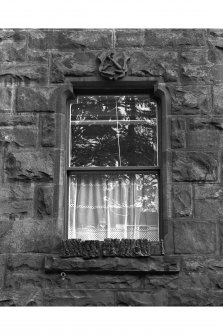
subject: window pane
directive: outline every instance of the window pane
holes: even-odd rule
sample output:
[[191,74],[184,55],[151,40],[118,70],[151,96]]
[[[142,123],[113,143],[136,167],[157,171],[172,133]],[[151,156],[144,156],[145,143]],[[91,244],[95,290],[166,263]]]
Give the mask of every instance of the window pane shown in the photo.
[[106,238],[126,238],[130,239],[145,238],[153,241],[157,241],[159,236],[158,227],[158,178],[156,174],[152,173],[99,173],[91,173],[91,175],[83,173],[70,176],[69,185],[69,238],[79,238],[83,240],[103,240]]
[[157,106],[155,102],[150,100],[149,96],[80,96],[75,104],[72,104],[71,111],[71,139],[70,166],[80,167],[93,166],[157,166]]

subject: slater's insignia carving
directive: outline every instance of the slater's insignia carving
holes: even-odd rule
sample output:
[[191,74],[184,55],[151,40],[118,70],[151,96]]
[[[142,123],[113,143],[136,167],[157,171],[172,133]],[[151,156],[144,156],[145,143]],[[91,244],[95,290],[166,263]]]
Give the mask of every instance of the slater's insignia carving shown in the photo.
[[127,63],[130,58],[129,56],[124,53],[116,53],[113,51],[106,51],[101,54],[98,58],[100,62],[99,69],[101,76],[107,79],[112,80],[117,80],[123,78],[127,73]]

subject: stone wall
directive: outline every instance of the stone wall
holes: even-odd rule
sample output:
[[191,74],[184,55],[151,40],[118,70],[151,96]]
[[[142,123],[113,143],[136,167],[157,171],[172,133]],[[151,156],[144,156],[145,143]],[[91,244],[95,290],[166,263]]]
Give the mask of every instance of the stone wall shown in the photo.
[[[60,305],[85,306],[89,305],[108,306],[140,305],[149,306],[174,306],[223,305],[223,208],[222,165],[223,121],[223,30],[181,30],[165,29],[67,30],[58,29],[44,30],[22,30],[9,29],[0,31],[0,230],[0,306]],[[169,114],[165,116],[168,129],[165,141],[169,144],[164,153],[168,168],[167,209],[164,216],[165,236],[164,243],[166,255],[132,259],[110,258],[87,260],[73,258],[63,259],[59,256],[64,224],[64,157],[66,100],[72,96],[74,81],[89,82],[106,80],[99,77],[97,57],[105,50],[126,51],[129,57],[127,78],[138,81],[156,81],[164,86],[171,103]]]

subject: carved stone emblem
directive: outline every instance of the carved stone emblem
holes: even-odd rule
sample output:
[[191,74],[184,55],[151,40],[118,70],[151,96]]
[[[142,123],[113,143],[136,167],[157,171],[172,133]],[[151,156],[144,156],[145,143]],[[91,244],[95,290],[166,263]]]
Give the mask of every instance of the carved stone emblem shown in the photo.
[[117,80],[122,78],[126,75],[127,71],[127,63],[130,58],[129,56],[124,53],[116,53],[113,51],[106,51],[101,54],[98,58],[100,62],[99,69],[100,74],[105,78],[111,80]]

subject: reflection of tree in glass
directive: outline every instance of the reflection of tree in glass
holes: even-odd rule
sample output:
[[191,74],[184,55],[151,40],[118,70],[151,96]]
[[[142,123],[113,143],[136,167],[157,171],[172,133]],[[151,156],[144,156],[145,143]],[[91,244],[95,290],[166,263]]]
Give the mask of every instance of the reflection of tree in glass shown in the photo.
[[[85,124],[87,125],[79,125],[72,127],[72,140],[71,165],[80,166],[113,166],[122,165],[127,166],[148,165],[152,166],[156,164],[157,127],[156,112],[157,107],[155,102],[150,102],[148,96],[139,97],[135,96],[94,96],[90,97],[80,97],[78,103],[72,106],[71,119],[77,121],[92,121]],[[106,120],[98,125],[97,120]]]

